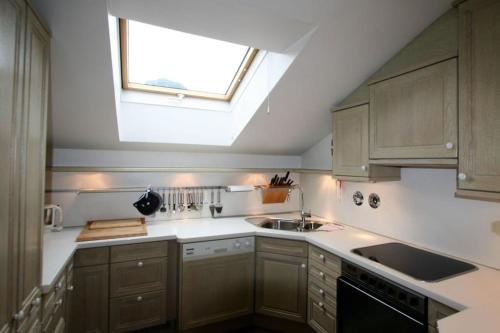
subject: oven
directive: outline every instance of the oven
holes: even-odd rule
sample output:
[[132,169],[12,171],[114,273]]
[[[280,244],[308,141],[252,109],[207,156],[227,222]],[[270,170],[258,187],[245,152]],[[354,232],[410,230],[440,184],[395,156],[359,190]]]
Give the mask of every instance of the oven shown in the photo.
[[427,333],[427,298],[417,293],[351,263],[342,262],[342,276],[338,279],[337,288],[338,333],[364,333],[369,332],[392,333]]

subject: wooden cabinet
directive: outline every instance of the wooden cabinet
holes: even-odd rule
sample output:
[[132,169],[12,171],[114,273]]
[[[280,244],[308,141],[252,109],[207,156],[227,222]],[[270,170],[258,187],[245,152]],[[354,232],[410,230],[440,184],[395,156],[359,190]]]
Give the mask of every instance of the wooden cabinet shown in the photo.
[[15,264],[17,260],[18,249],[16,244],[19,219],[18,213],[19,203],[17,199],[19,175],[18,171],[20,164],[18,156],[20,148],[21,119],[22,105],[22,75],[26,5],[24,1],[8,0],[0,0],[0,97],[0,153],[2,157],[0,163],[0,212],[0,332],[9,332],[13,325],[12,318],[14,314],[20,310],[17,306],[16,297],[17,284]]
[[[270,316],[301,322],[306,322],[307,305],[307,244],[302,242],[292,241],[286,241],[284,242],[298,243],[301,247],[305,246],[306,250],[297,252],[297,256],[258,251],[256,255],[256,283],[255,306],[255,312],[259,314]],[[276,241],[278,246],[282,244],[283,240],[268,238],[259,238],[256,243],[259,244],[259,240],[263,240],[267,243]]]
[[[456,57],[448,60],[382,81],[370,84],[370,159],[399,159],[401,165],[419,163],[410,159],[434,159],[424,163],[431,164],[456,164],[458,138],[457,123],[457,62]],[[450,161],[441,161],[437,159],[454,159]],[[402,160],[411,160],[406,162]]]
[[398,168],[373,165],[369,164],[369,104],[362,104],[338,110],[333,113],[333,161],[332,170],[334,178],[341,180],[362,181],[367,181],[400,180],[400,171]]
[[0,138],[1,168],[0,185],[2,190],[0,194],[0,280],[0,332],[8,331],[15,327],[17,331],[27,332],[40,329],[40,308],[41,252],[45,157],[45,137],[48,82],[48,49],[49,35],[41,25],[30,7],[23,0],[0,0]]
[[459,69],[460,73],[460,89],[459,110],[460,144],[458,187],[457,195],[467,197],[500,201],[500,68],[500,6],[500,0],[469,0],[460,5]]
[[340,258],[321,249],[314,246],[309,246],[309,258],[308,309],[308,324],[318,333],[336,333],[336,317],[337,310],[336,291],[337,279],[341,273],[341,262]]
[[253,313],[254,285],[254,271],[255,263],[253,251],[252,253],[225,256],[223,257],[203,259],[183,262],[181,271],[180,288],[180,328],[184,330],[202,326]]
[[70,319],[70,326],[69,331],[73,333],[84,332],[108,332],[108,302],[109,294],[108,290],[109,278],[109,264],[90,266],[76,267],[76,262],[73,271],[73,282],[74,286]]

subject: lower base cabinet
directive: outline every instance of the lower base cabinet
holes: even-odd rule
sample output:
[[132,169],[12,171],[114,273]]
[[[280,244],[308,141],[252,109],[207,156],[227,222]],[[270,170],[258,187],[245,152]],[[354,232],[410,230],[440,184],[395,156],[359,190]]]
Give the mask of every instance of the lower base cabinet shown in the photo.
[[127,332],[146,327],[149,327],[163,324],[166,320],[166,293],[164,291],[145,293],[138,296],[137,295],[112,298],[110,302],[110,332]]
[[309,296],[308,305],[308,324],[318,333],[336,333],[336,313],[335,309],[331,309],[319,300]]
[[307,244],[302,242],[275,239],[260,237],[257,240],[256,269],[256,289],[255,312],[258,314],[290,320],[302,323],[306,323],[307,305]]

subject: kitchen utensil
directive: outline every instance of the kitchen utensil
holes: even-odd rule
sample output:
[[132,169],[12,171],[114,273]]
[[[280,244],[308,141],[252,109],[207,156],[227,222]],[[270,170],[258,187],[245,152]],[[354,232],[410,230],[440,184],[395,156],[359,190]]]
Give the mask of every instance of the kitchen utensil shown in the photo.
[[162,197],[158,193],[152,190],[148,187],[145,193],[141,195],[141,197],[132,205],[143,215],[149,216],[153,214],[161,207]]
[[215,207],[216,212],[219,214],[222,212],[223,207],[221,203],[221,196],[220,189],[218,189],[217,192],[217,205]]
[[211,198],[209,208],[210,212],[212,217],[214,217],[215,212],[214,197],[214,191],[215,190],[211,189]]
[[63,219],[62,210],[60,206],[59,205],[49,204],[51,205],[46,205],[44,208],[44,226],[52,231],[61,231],[63,228]]
[[174,188],[172,195],[172,213],[175,214],[176,214],[176,192]]
[[161,213],[165,213],[167,211],[165,203],[165,191],[163,191],[162,196],[162,205],[160,209],[160,211]]
[[184,192],[179,189],[178,196],[178,208],[181,213],[185,210],[184,201]]
[[167,196],[168,204],[168,210],[171,214],[171,190],[169,190],[168,193],[168,198]]

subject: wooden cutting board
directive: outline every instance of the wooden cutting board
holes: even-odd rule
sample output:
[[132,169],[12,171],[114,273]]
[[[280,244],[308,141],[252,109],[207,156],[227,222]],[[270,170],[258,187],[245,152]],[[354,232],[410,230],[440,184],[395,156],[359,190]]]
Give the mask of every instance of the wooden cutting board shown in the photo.
[[[139,218],[137,219],[105,220],[97,221],[89,221],[75,241],[79,242],[120,238],[142,236],[147,236],[147,229],[143,218]],[[124,223],[128,220],[128,224]],[[110,227],[102,227],[107,225]],[[90,227],[94,226],[94,228]]]

